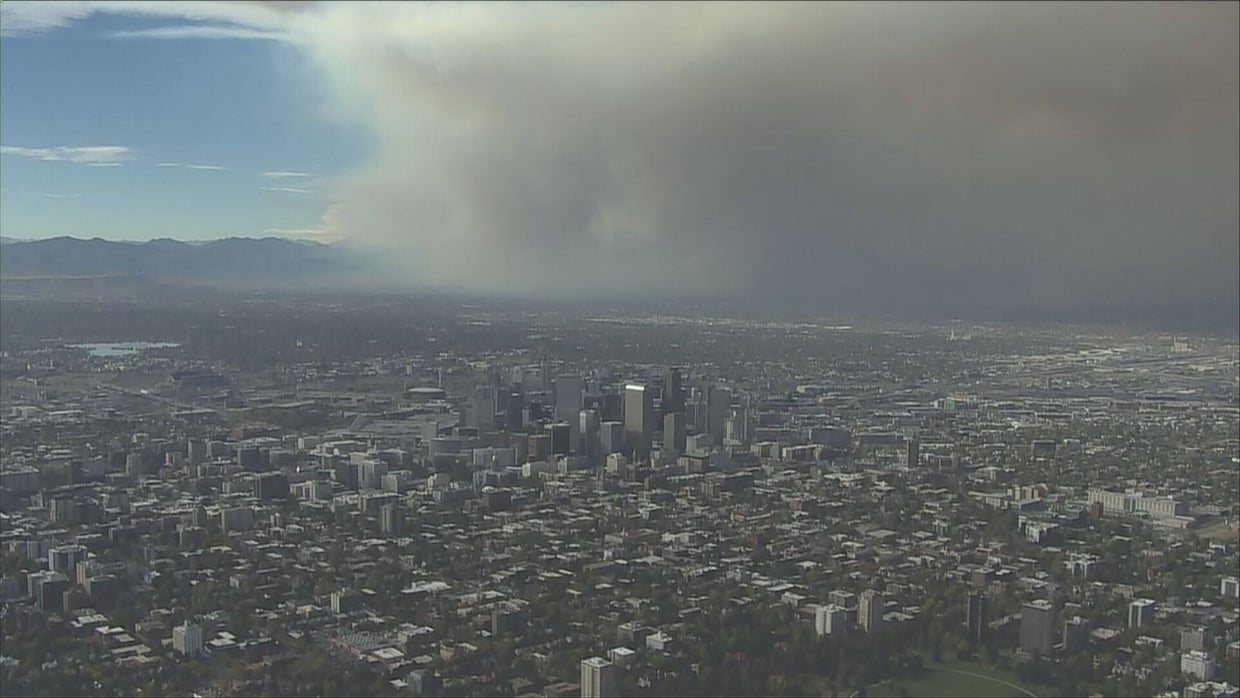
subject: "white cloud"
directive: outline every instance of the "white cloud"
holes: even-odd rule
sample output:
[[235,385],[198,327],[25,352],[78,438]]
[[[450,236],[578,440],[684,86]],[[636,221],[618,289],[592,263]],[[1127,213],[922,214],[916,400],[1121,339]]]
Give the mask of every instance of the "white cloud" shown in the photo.
[[226,170],[227,168],[220,166],[211,165],[191,164],[171,162],[161,162],[156,164],[157,167],[176,167],[190,169],[216,171]]
[[261,187],[262,190],[266,191],[290,193],[307,194],[313,193],[312,190],[295,187]]
[[338,205],[331,205],[324,213],[318,226],[313,228],[269,228],[264,231],[266,234],[315,239],[322,242],[332,242],[345,239],[345,235],[343,230],[342,207]]
[[185,20],[199,23],[189,27],[179,26],[129,32],[130,36],[152,38],[277,38],[289,13],[301,7],[301,3],[175,1],[34,2],[23,0],[7,0],[0,4],[0,36],[18,36],[59,28],[95,14],[141,16]]
[[261,176],[269,178],[303,178],[312,176],[311,173],[296,171],[267,171],[261,173]]
[[82,197],[80,193],[69,193],[47,192],[32,191],[23,189],[13,189],[0,187],[0,193],[21,196],[40,196],[57,199],[78,198]]
[[18,0],[10,0],[0,4],[0,36],[17,36],[66,26],[76,20],[87,17],[96,11],[90,3],[69,1],[59,2],[33,2]]
[[116,166],[129,157],[129,147],[108,145],[106,146],[61,146],[36,148],[17,146],[0,146],[0,155],[14,155],[44,161],[64,161],[99,166]]

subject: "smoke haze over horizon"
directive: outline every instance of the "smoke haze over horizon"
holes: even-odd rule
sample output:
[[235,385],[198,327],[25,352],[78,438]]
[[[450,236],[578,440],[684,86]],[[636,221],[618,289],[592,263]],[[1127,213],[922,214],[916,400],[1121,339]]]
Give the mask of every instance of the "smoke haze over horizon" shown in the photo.
[[[363,130],[370,146],[358,163],[328,177],[320,225],[290,232],[378,249],[385,275],[415,279],[420,286],[556,297],[599,295],[739,296],[804,303],[1043,309],[1240,307],[1240,4],[629,4],[255,4],[146,11],[176,24],[129,31],[130,40],[208,38],[228,27],[240,38],[279,40],[305,53],[324,89],[323,118]],[[27,16],[20,28],[37,33],[77,20]],[[308,191],[289,178],[279,192]],[[95,12],[134,12],[104,2]]]

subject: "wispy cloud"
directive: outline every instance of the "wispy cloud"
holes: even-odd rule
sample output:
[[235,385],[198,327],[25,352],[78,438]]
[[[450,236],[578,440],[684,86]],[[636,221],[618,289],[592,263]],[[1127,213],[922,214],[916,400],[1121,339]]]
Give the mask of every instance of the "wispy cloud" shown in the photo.
[[170,40],[191,38],[208,39],[235,39],[284,41],[290,39],[289,35],[283,32],[249,28],[240,26],[201,26],[186,25],[182,26],[171,26],[137,30],[117,31],[110,34],[114,38],[137,38]]
[[299,171],[290,171],[279,170],[275,171],[270,171],[262,172],[261,176],[269,178],[304,178],[312,176],[311,173]]
[[156,164],[157,167],[176,167],[189,169],[219,171],[226,170],[227,168],[221,166],[211,165],[193,164],[170,162],[161,162]]
[[0,3],[0,36],[13,36],[49,30],[65,26],[76,20],[87,17],[97,11],[87,2],[8,2]]
[[61,146],[35,148],[18,146],[0,146],[0,155],[14,155],[44,161],[62,161],[80,163],[95,166],[117,166],[129,157],[129,147],[108,145],[106,146],[79,146],[75,147]]
[[266,191],[290,193],[305,194],[310,194],[314,192],[308,189],[295,187],[261,187],[262,190]]
[[323,238],[328,237],[330,234],[315,228],[268,228],[263,231],[265,235],[272,235],[296,237]]
[[301,3],[170,1],[155,0],[138,2],[120,1],[84,2],[80,1],[34,2],[19,0],[7,0],[0,4],[0,16],[3,20],[0,36],[20,36],[60,28],[95,14],[123,15],[162,18],[192,22],[192,25],[177,25],[117,33],[112,35],[129,38],[173,39],[178,38],[234,39],[288,39],[282,30],[287,14],[301,8]]
[[332,242],[344,239],[342,227],[342,208],[338,205],[332,205],[324,212],[317,227],[309,228],[269,228],[264,231],[265,234],[291,237],[312,239],[323,242]]
[[28,196],[40,196],[48,198],[61,199],[78,198],[82,197],[80,193],[41,192],[22,189],[13,189],[0,187],[0,193],[25,197]]

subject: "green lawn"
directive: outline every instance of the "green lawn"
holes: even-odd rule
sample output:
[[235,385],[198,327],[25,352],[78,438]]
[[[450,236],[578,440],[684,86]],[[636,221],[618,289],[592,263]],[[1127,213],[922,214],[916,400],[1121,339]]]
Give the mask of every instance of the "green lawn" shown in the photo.
[[905,695],[916,698],[1026,698],[1031,695],[1039,697],[1053,695],[1052,690],[1038,686],[1021,686],[1014,676],[977,662],[958,660],[936,663],[926,658],[924,674],[913,678],[895,679],[874,684],[866,688],[866,695],[875,698],[898,698]]

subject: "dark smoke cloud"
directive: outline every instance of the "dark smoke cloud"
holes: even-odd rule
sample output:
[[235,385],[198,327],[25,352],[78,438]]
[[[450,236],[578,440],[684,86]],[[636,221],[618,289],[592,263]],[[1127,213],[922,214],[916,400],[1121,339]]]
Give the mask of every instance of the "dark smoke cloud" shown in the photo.
[[730,294],[815,301],[1035,308],[1235,304],[1240,288],[1238,9],[1237,4],[656,4],[371,6],[346,2],[302,14],[295,27],[332,83],[340,115],[371,126],[377,143],[373,159],[341,182],[330,232],[380,246],[408,279],[462,289],[552,295],[596,293]]

